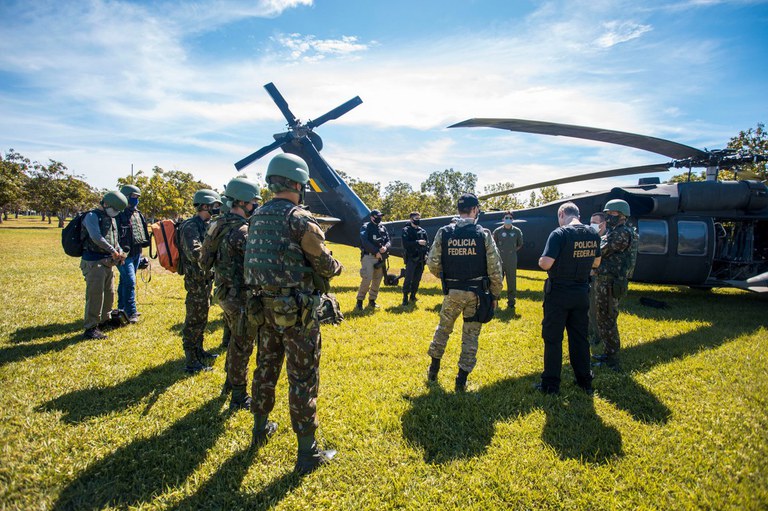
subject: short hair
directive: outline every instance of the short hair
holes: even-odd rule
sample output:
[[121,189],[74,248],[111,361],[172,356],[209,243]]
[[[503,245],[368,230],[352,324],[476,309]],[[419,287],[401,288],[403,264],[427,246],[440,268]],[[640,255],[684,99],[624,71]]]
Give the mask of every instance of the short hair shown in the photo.
[[506,216],[508,215],[514,217],[514,211],[512,209],[508,209],[510,210],[505,211],[504,215]]
[[590,218],[595,217],[599,217],[601,222],[605,221],[605,217],[606,217],[605,213],[601,212],[594,212],[591,216]]
[[420,212],[416,211],[412,211],[409,215],[409,218],[414,218],[416,216],[421,216]]
[[578,218],[580,216],[580,212],[577,205],[572,202],[566,202],[559,207],[558,211],[558,215],[562,213],[566,216],[570,216]]

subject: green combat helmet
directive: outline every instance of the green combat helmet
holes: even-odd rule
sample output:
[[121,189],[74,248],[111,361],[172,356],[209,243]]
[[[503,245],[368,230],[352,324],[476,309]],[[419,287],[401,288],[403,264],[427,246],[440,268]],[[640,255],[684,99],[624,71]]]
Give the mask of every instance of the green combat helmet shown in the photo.
[[125,185],[121,187],[120,192],[126,197],[130,197],[132,194],[141,195],[141,191],[137,186],[128,184],[130,185]]
[[613,199],[606,203],[603,212],[616,211],[622,214],[626,217],[630,217],[630,208],[629,204],[625,201],[620,199]]
[[125,195],[119,191],[109,191],[103,196],[102,201],[105,205],[114,209],[118,211],[121,211],[128,207],[128,202]]
[[306,186],[309,181],[309,170],[307,164],[301,157],[288,153],[276,155],[270,162],[265,176],[268,183],[271,176],[281,176]]
[[222,200],[218,193],[212,190],[206,189],[202,189],[195,192],[193,199],[193,204],[197,206],[198,205],[211,205],[215,203],[221,203]]
[[245,178],[237,177],[230,180],[225,189],[224,194],[225,196],[238,201],[249,202],[255,199],[261,200],[260,191],[258,184]]

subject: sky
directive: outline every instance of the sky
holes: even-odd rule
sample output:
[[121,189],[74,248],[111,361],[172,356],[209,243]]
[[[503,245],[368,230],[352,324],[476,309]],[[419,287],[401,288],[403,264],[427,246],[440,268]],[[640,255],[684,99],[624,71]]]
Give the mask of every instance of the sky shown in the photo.
[[[478,190],[491,183],[512,182],[518,186],[575,174],[669,161],[668,157],[608,144],[482,128],[446,128],[451,124],[475,117],[520,118],[606,128],[664,138],[699,148],[720,149],[738,132],[768,121],[768,1],[669,0],[631,1],[389,0],[385,2],[328,0],[201,0],[197,1],[53,0],[0,0],[0,152],[12,149],[35,161],[58,160],[97,188],[115,188],[117,178],[156,167],[185,171],[219,189],[237,174],[233,163],[272,141],[272,135],[285,130],[285,120],[262,86],[273,81],[299,119],[313,119],[357,95],[364,102],[343,116],[316,128],[324,143],[323,156],[333,167],[359,179],[387,184],[398,179],[417,187],[431,173],[449,168],[478,175]],[[567,194],[636,183],[635,176],[559,186]],[[245,169],[250,178],[264,176],[268,156]]]

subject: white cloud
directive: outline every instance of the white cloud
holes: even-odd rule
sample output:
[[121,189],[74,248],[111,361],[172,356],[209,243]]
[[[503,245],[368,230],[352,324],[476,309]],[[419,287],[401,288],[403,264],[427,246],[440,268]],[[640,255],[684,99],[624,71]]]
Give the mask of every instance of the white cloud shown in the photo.
[[283,34],[274,37],[273,39],[288,50],[292,59],[308,62],[312,62],[324,59],[327,56],[347,56],[362,52],[369,49],[369,45],[359,42],[357,36],[343,36],[339,39],[319,39],[312,35],[304,35],[297,33]]
[[638,38],[647,32],[651,31],[653,27],[628,21],[618,22],[620,21],[612,21],[603,24],[605,31],[595,42],[599,48],[609,48],[618,44]]

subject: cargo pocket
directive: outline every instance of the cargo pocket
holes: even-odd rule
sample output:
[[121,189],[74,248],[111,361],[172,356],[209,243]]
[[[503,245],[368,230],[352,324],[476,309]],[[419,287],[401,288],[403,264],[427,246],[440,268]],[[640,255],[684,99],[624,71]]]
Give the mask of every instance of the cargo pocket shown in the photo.
[[612,285],[612,291],[613,297],[617,299],[621,299],[627,294],[628,288],[628,279],[614,279]]
[[276,326],[285,329],[295,326],[298,320],[299,306],[295,297],[293,296],[279,296],[271,299],[270,307],[274,320]]

